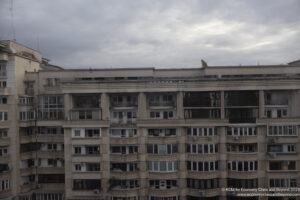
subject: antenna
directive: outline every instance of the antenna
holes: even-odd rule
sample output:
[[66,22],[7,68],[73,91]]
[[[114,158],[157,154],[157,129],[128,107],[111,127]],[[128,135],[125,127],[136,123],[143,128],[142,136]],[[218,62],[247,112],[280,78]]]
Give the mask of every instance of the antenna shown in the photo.
[[11,5],[10,9],[11,13],[11,25],[13,36],[13,41],[16,42],[15,34],[14,19],[14,13],[13,9],[14,11],[13,6],[13,0],[11,0]]

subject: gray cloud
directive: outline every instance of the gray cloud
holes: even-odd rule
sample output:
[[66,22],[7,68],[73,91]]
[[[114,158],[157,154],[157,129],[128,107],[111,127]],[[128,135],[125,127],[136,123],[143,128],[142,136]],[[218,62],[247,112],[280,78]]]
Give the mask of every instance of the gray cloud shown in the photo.
[[[14,20],[17,42],[24,44],[35,49],[37,48],[37,42],[39,38],[39,48],[44,56],[51,59],[53,63],[67,68],[78,67],[84,68],[93,67],[199,67],[201,59],[205,59],[209,65],[215,65],[262,64],[275,64],[286,63],[299,58],[300,52],[299,44],[300,40],[300,2],[296,0],[189,0],[182,1],[178,0],[153,0],[149,1],[143,0],[136,1],[114,0],[107,1],[89,0],[51,0],[46,1],[32,0],[14,0]],[[10,13],[10,0],[0,0],[0,39],[12,39],[12,33]]]

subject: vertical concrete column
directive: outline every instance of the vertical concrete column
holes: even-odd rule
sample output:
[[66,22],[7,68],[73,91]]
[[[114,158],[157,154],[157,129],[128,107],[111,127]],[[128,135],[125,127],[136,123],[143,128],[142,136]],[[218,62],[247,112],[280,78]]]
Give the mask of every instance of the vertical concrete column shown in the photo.
[[[218,128],[219,138],[219,174],[220,172],[219,187],[222,188],[226,188],[227,186],[227,162],[226,137],[226,128],[224,127],[220,127]],[[222,197],[226,196],[226,192],[222,192]],[[220,199],[224,199],[226,198],[222,198]]]
[[268,162],[267,160],[268,156],[266,155],[267,149],[267,145],[268,141],[266,136],[267,134],[267,127],[265,126],[261,126],[257,127],[257,143],[258,147],[257,151],[258,157],[257,155],[258,165],[258,181],[259,187],[264,188],[268,188],[268,183],[266,171],[268,168]]
[[264,97],[264,92],[265,91],[261,90],[259,92],[259,118],[263,118],[264,116],[264,100],[265,102]]
[[148,191],[148,182],[147,163],[147,154],[146,147],[147,129],[145,128],[139,128],[139,136],[138,140],[139,148],[139,158],[138,156],[139,164],[139,177],[140,184],[139,197],[140,195],[141,200],[145,200],[147,199]]
[[138,117],[140,120],[144,120],[147,119],[147,107],[146,94],[142,92],[140,94],[139,92],[138,101]]
[[298,117],[300,116],[300,90],[296,90],[296,93],[295,106],[294,108],[296,108],[296,111],[295,116]]
[[185,197],[187,194],[187,186],[186,181],[187,175],[186,162],[187,156],[185,152],[185,146],[187,138],[186,129],[187,128],[178,128],[178,130],[179,134],[177,143],[179,144],[179,160],[179,178],[178,182],[179,184],[179,188],[181,188],[180,195],[180,199],[185,199]]
[[72,197],[72,158],[73,153],[72,146],[72,141],[71,137],[72,133],[71,132],[71,128],[65,128],[64,131],[64,152],[65,170],[65,195],[66,199],[68,199]]
[[101,133],[102,131],[100,147],[101,155],[101,161],[100,165],[102,177],[101,175],[101,182],[102,192],[101,192],[103,196],[107,195],[107,192],[109,187],[110,169],[110,139],[109,128],[102,128]]
[[8,149],[8,156],[10,157],[10,161],[8,162],[11,167],[11,171],[10,184],[12,195],[15,196],[20,193],[20,183],[21,179],[20,172],[20,156],[21,158],[20,149],[20,137],[19,128],[18,124],[15,123],[18,122],[19,113],[18,104],[18,96],[16,95],[9,95],[8,98],[8,120],[12,123],[1,122],[6,124],[9,128],[8,129],[8,136],[10,141]]
[[225,119],[225,104],[224,91],[221,91],[221,119]]
[[69,119],[70,115],[70,111],[73,107],[73,104],[72,97],[69,93],[65,93],[67,94],[64,94],[64,111],[65,119]]
[[177,94],[177,115],[178,119],[184,119],[184,115],[183,102],[183,92],[181,91],[180,90]]
[[109,120],[110,116],[109,118],[110,114],[110,104],[109,95],[106,93],[102,93],[101,98],[101,102],[102,116],[102,120]]

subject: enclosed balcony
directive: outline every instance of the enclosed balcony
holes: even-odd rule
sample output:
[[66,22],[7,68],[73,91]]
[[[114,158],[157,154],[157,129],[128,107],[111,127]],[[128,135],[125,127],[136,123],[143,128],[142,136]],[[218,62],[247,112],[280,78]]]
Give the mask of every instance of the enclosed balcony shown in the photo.
[[151,93],[147,94],[147,103],[148,107],[175,107],[176,105],[176,94],[174,93]]
[[264,114],[266,118],[283,118],[292,117],[296,116],[296,95],[294,91],[264,91],[265,110]]
[[229,91],[225,92],[225,100],[224,105],[225,103],[225,117],[229,119],[229,123],[254,123],[256,122],[256,118],[258,118],[259,98],[258,91]]
[[83,108],[81,109],[88,108],[88,109],[95,108],[100,108],[101,104],[101,95],[99,94],[74,94],[72,95],[73,101],[73,107],[74,109]]
[[62,95],[41,95],[40,97],[39,95],[38,110],[38,119],[43,120],[63,120],[64,118],[64,99]]
[[129,94],[131,93],[122,94],[122,93],[120,94],[111,94],[110,97],[110,102],[111,108],[115,108],[130,107],[137,107],[138,105],[138,100],[137,102],[138,96],[136,93]]
[[220,118],[221,114],[221,97],[220,92],[186,92],[185,91],[183,100],[184,108],[184,114],[186,119],[216,119]]
[[136,123],[137,117],[137,110],[115,110],[111,111],[111,122],[115,124],[127,124]]
[[101,120],[101,109],[75,109],[70,111],[70,115],[69,119],[72,120]]

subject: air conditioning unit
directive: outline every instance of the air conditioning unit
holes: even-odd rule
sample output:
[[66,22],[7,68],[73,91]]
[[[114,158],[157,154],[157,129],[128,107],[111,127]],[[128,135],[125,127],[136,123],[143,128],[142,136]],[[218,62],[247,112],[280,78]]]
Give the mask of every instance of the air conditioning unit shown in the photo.
[[204,196],[205,195],[205,191],[200,190],[199,193],[200,196]]
[[98,189],[94,189],[93,192],[95,194],[99,194],[100,192],[100,190]]
[[239,136],[234,136],[234,140],[238,140],[239,138]]

